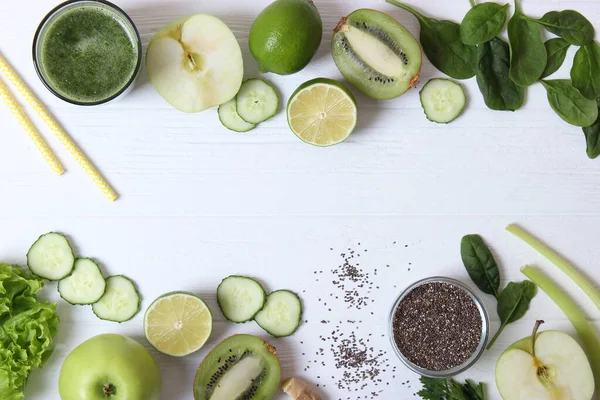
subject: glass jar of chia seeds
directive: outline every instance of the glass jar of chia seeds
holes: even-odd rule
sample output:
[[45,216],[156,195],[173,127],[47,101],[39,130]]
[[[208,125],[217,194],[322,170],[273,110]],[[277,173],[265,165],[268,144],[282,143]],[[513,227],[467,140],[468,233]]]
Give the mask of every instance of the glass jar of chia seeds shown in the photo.
[[483,303],[470,288],[461,282],[447,277],[435,276],[418,281],[412,284],[399,294],[392,307],[389,318],[389,335],[394,351],[401,361],[412,371],[423,376],[437,378],[454,376],[467,370],[478,360],[485,348],[489,333],[489,319]]

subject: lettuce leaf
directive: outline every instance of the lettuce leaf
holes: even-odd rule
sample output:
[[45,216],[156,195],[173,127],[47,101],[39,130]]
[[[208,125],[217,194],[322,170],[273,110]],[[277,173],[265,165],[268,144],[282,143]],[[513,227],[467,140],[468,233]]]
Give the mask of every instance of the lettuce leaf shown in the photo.
[[0,399],[17,400],[23,399],[22,391],[32,370],[37,367],[42,367],[52,353],[54,346],[53,338],[57,335],[59,323],[55,303],[39,302],[35,295],[43,286],[43,281],[33,276],[18,266],[0,263]]
[[43,281],[33,277],[20,267],[7,264],[0,263],[0,323],[5,317],[10,317],[13,313],[17,313],[22,309],[26,309],[37,303],[35,295],[43,286]]

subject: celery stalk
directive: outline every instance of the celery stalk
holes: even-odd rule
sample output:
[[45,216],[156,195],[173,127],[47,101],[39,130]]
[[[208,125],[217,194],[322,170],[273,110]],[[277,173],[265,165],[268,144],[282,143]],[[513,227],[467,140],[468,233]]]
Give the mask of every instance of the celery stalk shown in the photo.
[[595,377],[596,387],[600,389],[600,339],[575,303],[553,282],[542,273],[536,269],[530,266],[524,266],[521,270],[527,277],[549,296],[564,313],[570,321],[576,330],[580,338],[589,360]]
[[532,236],[527,232],[515,224],[511,224],[505,229],[525,242],[540,253],[560,269],[573,280],[594,303],[600,310],[600,290],[597,289],[592,282],[587,279],[576,269],[554,251]]

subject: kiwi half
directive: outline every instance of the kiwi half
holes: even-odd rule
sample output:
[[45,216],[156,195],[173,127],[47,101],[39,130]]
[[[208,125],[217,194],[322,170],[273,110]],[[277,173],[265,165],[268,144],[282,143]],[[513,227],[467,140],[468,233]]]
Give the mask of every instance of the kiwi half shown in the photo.
[[216,346],[206,357],[198,368],[194,382],[194,400],[269,400],[278,390],[281,378],[281,370],[275,347],[257,337],[250,335],[241,334],[229,337]]
[[393,18],[381,12],[369,9],[359,9],[347,16],[343,17],[335,29],[332,44],[332,50],[333,58],[339,70],[349,82],[362,92],[370,97],[381,100],[390,99],[400,96],[413,86],[418,79],[421,67],[422,57],[420,45],[411,33]]

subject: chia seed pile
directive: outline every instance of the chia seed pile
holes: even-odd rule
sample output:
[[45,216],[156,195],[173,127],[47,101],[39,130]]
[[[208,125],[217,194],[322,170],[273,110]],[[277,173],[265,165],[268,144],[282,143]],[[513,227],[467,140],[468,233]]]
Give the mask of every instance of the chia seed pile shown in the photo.
[[[345,251],[339,254],[343,261],[338,267],[331,270],[333,287],[338,290],[347,306],[347,308],[360,310],[375,301],[370,299],[369,295],[372,291],[380,288],[374,284],[370,273],[360,268],[359,258],[361,257],[361,252],[366,253],[368,249],[354,250],[350,247]],[[338,293],[331,292],[329,296],[339,300]],[[379,270],[373,269],[373,276],[377,276]],[[315,274],[322,274],[324,271],[315,271]]]
[[[375,349],[371,344],[371,333],[362,337],[357,333],[363,321],[346,321],[343,328],[347,328],[348,324],[354,325],[353,330],[347,334],[340,330],[340,325],[335,326],[329,335],[319,337],[324,342],[329,343],[329,350],[333,356],[335,369],[341,372],[336,381],[336,387],[341,391],[355,394],[351,397],[339,397],[338,400],[351,399],[371,399],[379,396],[383,391],[379,386],[389,385],[389,382],[385,383],[381,376],[390,366],[386,351]],[[318,355],[324,355],[324,349],[319,349]],[[363,396],[357,395],[357,392],[369,392]],[[390,371],[395,372],[397,367],[392,366]],[[326,366],[326,362],[322,361],[320,366]],[[333,375],[331,379],[336,379]]]
[[465,291],[457,286],[443,282],[433,282],[420,285],[407,294],[398,306],[394,314],[393,323],[394,340],[402,354],[415,365],[433,371],[448,370],[464,363],[475,351],[481,339],[482,331],[482,319],[479,311],[474,301]]

